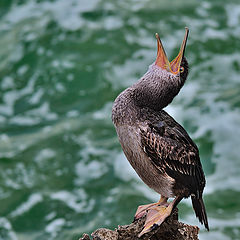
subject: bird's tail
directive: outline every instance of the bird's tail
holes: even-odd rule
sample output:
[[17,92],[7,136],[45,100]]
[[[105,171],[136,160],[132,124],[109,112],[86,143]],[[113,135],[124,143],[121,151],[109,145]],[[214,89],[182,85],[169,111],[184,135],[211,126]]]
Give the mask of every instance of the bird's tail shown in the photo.
[[198,218],[202,225],[203,223],[205,227],[209,232],[209,228],[207,216],[205,207],[202,197],[198,198],[194,196],[191,196],[193,208],[195,212],[197,218]]

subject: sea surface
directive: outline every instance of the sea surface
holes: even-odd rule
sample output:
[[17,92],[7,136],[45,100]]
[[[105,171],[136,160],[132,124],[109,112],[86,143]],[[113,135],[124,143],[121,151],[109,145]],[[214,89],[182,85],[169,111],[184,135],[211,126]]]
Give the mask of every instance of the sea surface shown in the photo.
[[[190,0],[50,0],[1,0],[0,5],[0,240],[77,240],[84,232],[89,233],[100,227],[113,228],[119,224],[123,225],[131,222],[138,205],[145,204],[158,200],[159,196],[142,183],[125,158],[120,147],[111,119],[111,109],[113,101],[120,92],[132,84],[147,71],[149,65],[156,59],[156,45],[155,32],[159,33],[170,61],[176,56],[184,35],[184,27],[188,25],[190,32],[186,53],[190,66],[189,78],[180,93],[166,110],[180,123],[184,126],[199,147],[202,161],[207,180],[204,197],[209,218],[210,232],[206,232],[201,225],[200,240],[240,240],[240,4],[239,0],[214,0],[210,1]],[[195,216],[189,200],[185,200],[179,205],[180,219],[186,223],[200,225]]]

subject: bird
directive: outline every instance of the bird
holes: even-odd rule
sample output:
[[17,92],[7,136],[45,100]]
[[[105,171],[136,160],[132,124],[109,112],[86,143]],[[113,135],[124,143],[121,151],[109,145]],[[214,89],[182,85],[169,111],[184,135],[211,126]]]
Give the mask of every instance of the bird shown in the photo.
[[[185,198],[191,197],[193,208],[196,216],[209,232],[207,215],[203,199],[203,192],[206,182],[205,177],[200,159],[198,147],[190,137],[184,128],[178,123],[163,109],[170,104],[183,86],[187,78],[189,70],[188,62],[185,56],[185,52],[189,31],[186,26],[184,38],[178,54],[176,58],[170,62],[168,59],[159,35],[156,32],[157,46],[157,56],[155,61],[149,67],[147,71],[139,80],[119,94],[113,103],[112,112],[112,120],[116,130],[123,152],[130,163],[143,182],[160,195],[160,200],[155,203],[139,206],[135,215],[135,220],[146,214],[146,218],[143,230],[140,232],[139,237],[151,231],[162,224],[171,214],[174,209],[181,200]],[[168,202],[169,198],[174,198],[172,202]]]

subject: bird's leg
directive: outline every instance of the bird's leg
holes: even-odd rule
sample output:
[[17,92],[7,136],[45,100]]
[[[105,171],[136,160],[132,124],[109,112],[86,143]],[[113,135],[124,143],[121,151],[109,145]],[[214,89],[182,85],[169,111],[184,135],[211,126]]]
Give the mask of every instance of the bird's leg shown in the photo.
[[157,206],[163,205],[167,205],[168,204],[167,202],[168,198],[163,196],[161,196],[159,201],[157,203],[153,203],[145,205],[143,205],[139,206],[137,210],[135,215],[134,220],[136,220],[140,218],[147,213],[148,210]]
[[166,218],[170,216],[173,210],[176,206],[182,199],[182,197],[176,197],[167,207],[166,204],[156,205],[148,210],[147,211],[146,222],[145,220],[144,228],[138,236],[139,237],[148,232],[149,232],[162,224]]
[[160,199],[157,204],[158,205],[162,205],[169,204],[167,202],[168,198],[161,195]]

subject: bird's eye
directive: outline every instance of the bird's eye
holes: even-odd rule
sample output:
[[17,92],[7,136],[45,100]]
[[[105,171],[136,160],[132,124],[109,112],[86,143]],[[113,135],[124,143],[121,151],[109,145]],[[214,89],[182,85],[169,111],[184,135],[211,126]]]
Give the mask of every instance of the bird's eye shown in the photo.
[[183,73],[184,71],[184,67],[180,67],[180,72]]

